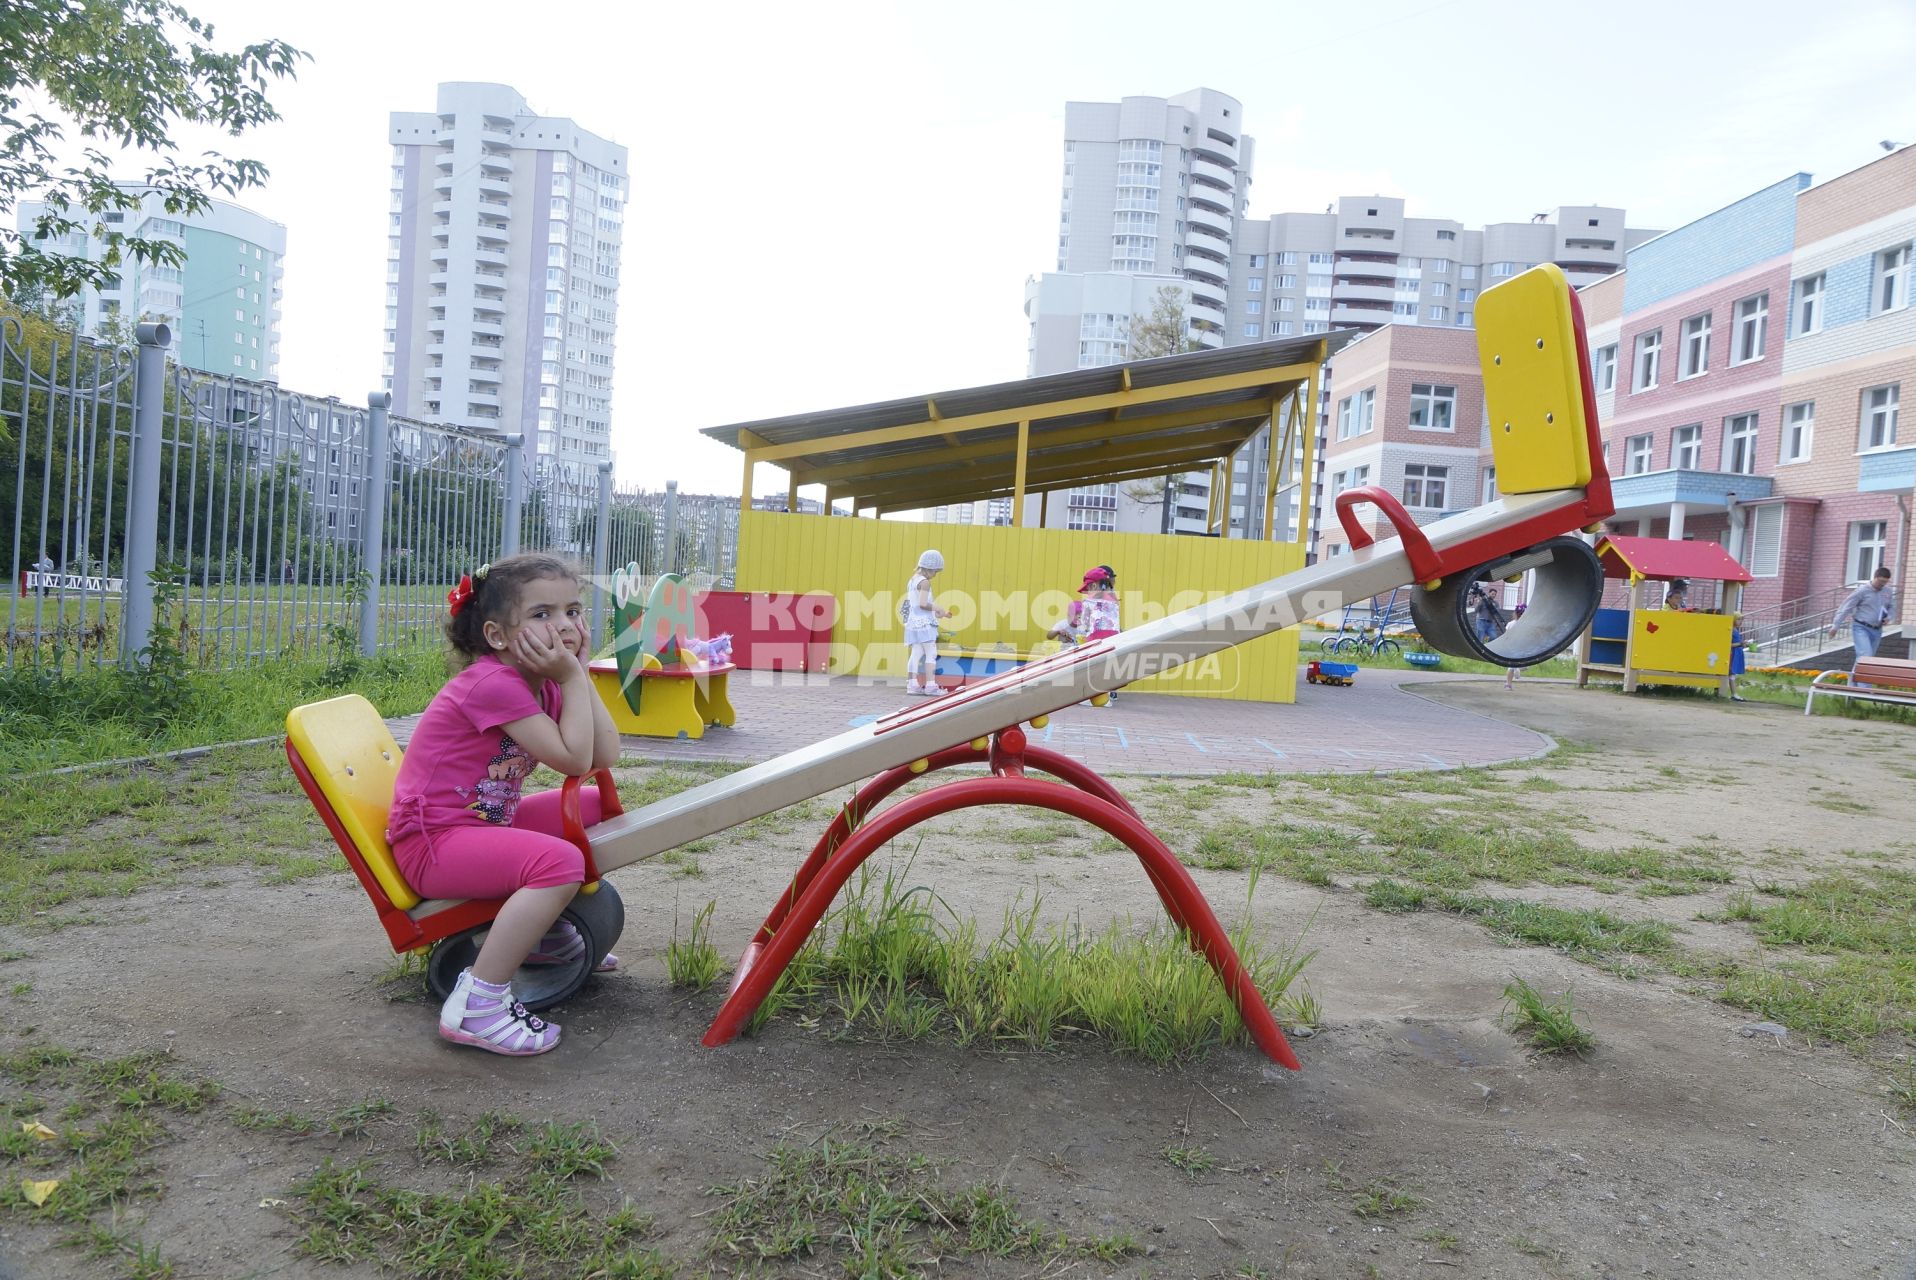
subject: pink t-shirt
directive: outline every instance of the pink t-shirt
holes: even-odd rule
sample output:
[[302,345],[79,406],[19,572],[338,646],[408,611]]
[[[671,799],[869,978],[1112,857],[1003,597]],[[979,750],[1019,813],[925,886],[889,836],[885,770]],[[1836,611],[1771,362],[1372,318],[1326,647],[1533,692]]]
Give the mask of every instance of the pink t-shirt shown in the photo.
[[487,824],[510,826],[519,803],[523,780],[537,767],[537,761],[499,726],[537,714],[559,719],[563,694],[557,683],[546,681],[536,701],[522,675],[496,657],[486,654],[451,679],[434,698],[415,729],[398,772],[388,838],[395,839],[414,829]]

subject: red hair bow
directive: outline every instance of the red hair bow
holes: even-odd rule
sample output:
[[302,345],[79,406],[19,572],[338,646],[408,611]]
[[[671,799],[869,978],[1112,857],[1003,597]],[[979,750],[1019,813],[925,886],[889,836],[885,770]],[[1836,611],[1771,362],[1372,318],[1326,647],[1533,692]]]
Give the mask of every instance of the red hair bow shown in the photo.
[[447,598],[451,615],[456,617],[473,596],[473,587],[470,575],[464,575],[453,589],[448,592]]

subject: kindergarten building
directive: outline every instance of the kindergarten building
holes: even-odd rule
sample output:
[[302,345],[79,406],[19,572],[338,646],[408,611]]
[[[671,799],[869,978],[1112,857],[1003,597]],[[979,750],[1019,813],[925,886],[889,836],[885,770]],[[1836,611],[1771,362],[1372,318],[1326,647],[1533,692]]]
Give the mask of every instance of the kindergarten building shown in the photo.
[[[1912,245],[1916,240],[1916,146],[1818,185],[1806,174],[1791,175],[1690,223],[1627,250],[1623,271],[1581,288],[1603,440],[1618,507],[1611,529],[1627,534],[1717,541],[1752,573],[1742,607],[1753,615],[1832,612],[1848,589],[1887,563],[1902,588],[1912,574],[1911,497],[1916,485],[1916,441],[1900,431],[1900,402],[1916,385],[1916,308],[1911,307]],[[1328,434],[1320,503],[1346,488],[1382,484],[1424,521],[1483,502],[1496,493],[1473,333],[1391,325],[1346,346],[1330,361]],[[1333,521],[1320,522],[1322,555],[1345,554],[1344,534]],[[1915,618],[1899,589],[1901,617]]]

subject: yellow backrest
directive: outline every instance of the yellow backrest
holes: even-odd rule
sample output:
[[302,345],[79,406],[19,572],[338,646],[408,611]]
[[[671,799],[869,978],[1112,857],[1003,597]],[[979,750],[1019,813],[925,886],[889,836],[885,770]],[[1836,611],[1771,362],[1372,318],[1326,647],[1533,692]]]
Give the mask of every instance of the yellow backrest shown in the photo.
[[298,707],[288,713],[286,724],[288,736],[371,871],[395,906],[405,911],[422,900],[403,879],[384,836],[402,753],[376,708],[362,695],[352,694]]
[[1499,491],[1514,494],[1584,487],[1591,479],[1588,418],[1569,282],[1559,266],[1544,263],[1486,291],[1479,296],[1475,320]]

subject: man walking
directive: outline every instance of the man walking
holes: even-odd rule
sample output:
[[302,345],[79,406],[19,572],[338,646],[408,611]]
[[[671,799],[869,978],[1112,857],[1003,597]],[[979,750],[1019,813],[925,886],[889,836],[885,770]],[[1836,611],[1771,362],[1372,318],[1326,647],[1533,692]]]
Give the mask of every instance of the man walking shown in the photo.
[[1829,629],[1829,634],[1834,636],[1846,616],[1850,619],[1856,660],[1860,661],[1874,656],[1880,644],[1883,628],[1893,612],[1893,595],[1889,586],[1892,574],[1887,565],[1876,568],[1869,583],[1857,587],[1836,612]]

